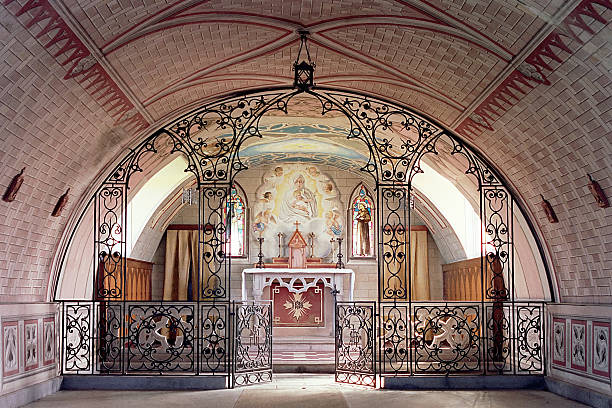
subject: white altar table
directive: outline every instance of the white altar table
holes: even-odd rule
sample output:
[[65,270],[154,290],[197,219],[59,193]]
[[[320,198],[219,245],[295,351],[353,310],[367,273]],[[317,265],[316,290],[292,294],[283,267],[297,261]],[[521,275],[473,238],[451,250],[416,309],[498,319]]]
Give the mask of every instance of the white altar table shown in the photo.
[[253,300],[261,300],[264,288],[276,282],[281,286],[287,288],[290,292],[297,293],[304,292],[320,283],[331,289],[335,289],[339,291],[339,300],[346,300],[344,294],[344,277],[348,275],[350,280],[350,288],[348,296],[348,301],[353,301],[354,281],[354,271],[350,269],[320,268],[297,269],[279,268],[247,268],[242,271],[242,300],[246,301],[248,298],[246,282],[247,275],[253,275]]

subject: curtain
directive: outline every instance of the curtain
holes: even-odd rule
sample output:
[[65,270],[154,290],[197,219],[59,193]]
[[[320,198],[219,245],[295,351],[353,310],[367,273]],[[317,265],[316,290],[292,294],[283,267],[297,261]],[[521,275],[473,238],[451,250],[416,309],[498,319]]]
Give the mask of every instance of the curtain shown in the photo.
[[[174,300],[183,301],[196,299],[197,287],[198,241],[198,230],[167,230],[166,235],[166,248],[165,271],[163,300]],[[189,288],[191,282],[191,292]]]
[[[410,274],[412,285],[412,300],[430,300],[429,270],[428,265],[428,230],[415,230],[410,232]],[[383,280],[381,283],[381,292],[388,288],[393,289],[404,288],[408,291],[408,283],[401,272],[405,265],[399,263],[395,260],[388,262],[383,262]],[[390,242],[391,238],[404,240],[402,235],[394,235],[390,234],[383,234],[383,240],[385,244],[382,251],[391,251],[391,246]],[[400,244],[405,246],[404,253],[408,251],[408,244]],[[391,274],[392,270],[396,275]]]
[[412,300],[420,301],[421,300],[430,300],[429,274],[428,263],[428,231],[410,231],[410,238],[411,273],[412,287]]

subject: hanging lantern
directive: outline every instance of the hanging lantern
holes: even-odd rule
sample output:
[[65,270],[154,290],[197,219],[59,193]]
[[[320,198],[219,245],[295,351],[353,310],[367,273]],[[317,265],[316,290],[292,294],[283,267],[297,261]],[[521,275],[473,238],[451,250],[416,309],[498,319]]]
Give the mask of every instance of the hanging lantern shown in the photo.
[[194,205],[198,205],[198,197],[197,190],[190,188],[187,189],[183,188],[182,193],[182,204]]
[[[293,66],[294,74],[294,87],[302,91],[306,91],[314,86],[314,77],[315,63],[311,59],[308,48],[307,41],[308,31],[299,31],[300,37],[300,47],[295,61]],[[307,60],[302,60],[300,63],[300,56],[303,48],[305,49]]]

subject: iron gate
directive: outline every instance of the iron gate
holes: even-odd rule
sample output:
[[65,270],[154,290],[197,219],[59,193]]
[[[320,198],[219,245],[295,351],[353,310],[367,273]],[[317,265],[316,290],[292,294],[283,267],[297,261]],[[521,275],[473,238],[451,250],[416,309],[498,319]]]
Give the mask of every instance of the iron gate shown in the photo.
[[258,302],[234,302],[233,313],[234,317],[233,356],[233,365],[232,386],[242,386],[272,381],[272,309],[270,301],[260,301]]
[[376,302],[337,302],[335,309],[335,377],[336,382],[364,385],[376,388],[376,368],[375,359],[376,347],[375,330]]

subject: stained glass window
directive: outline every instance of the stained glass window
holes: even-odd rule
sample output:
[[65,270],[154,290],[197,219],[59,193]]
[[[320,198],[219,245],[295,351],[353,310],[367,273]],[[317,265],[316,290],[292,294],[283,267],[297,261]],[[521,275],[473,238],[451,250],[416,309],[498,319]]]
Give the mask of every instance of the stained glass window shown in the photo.
[[373,201],[362,183],[359,188],[355,198],[352,203],[352,256],[357,257],[364,257],[373,256],[374,244],[374,226]]
[[231,211],[230,241],[226,247],[226,252],[230,253],[232,257],[243,256],[245,255],[246,229],[246,207],[235,185],[233,185],[231,191],[230,199],[228,202],[226,208],[226,218],[228,212]]

